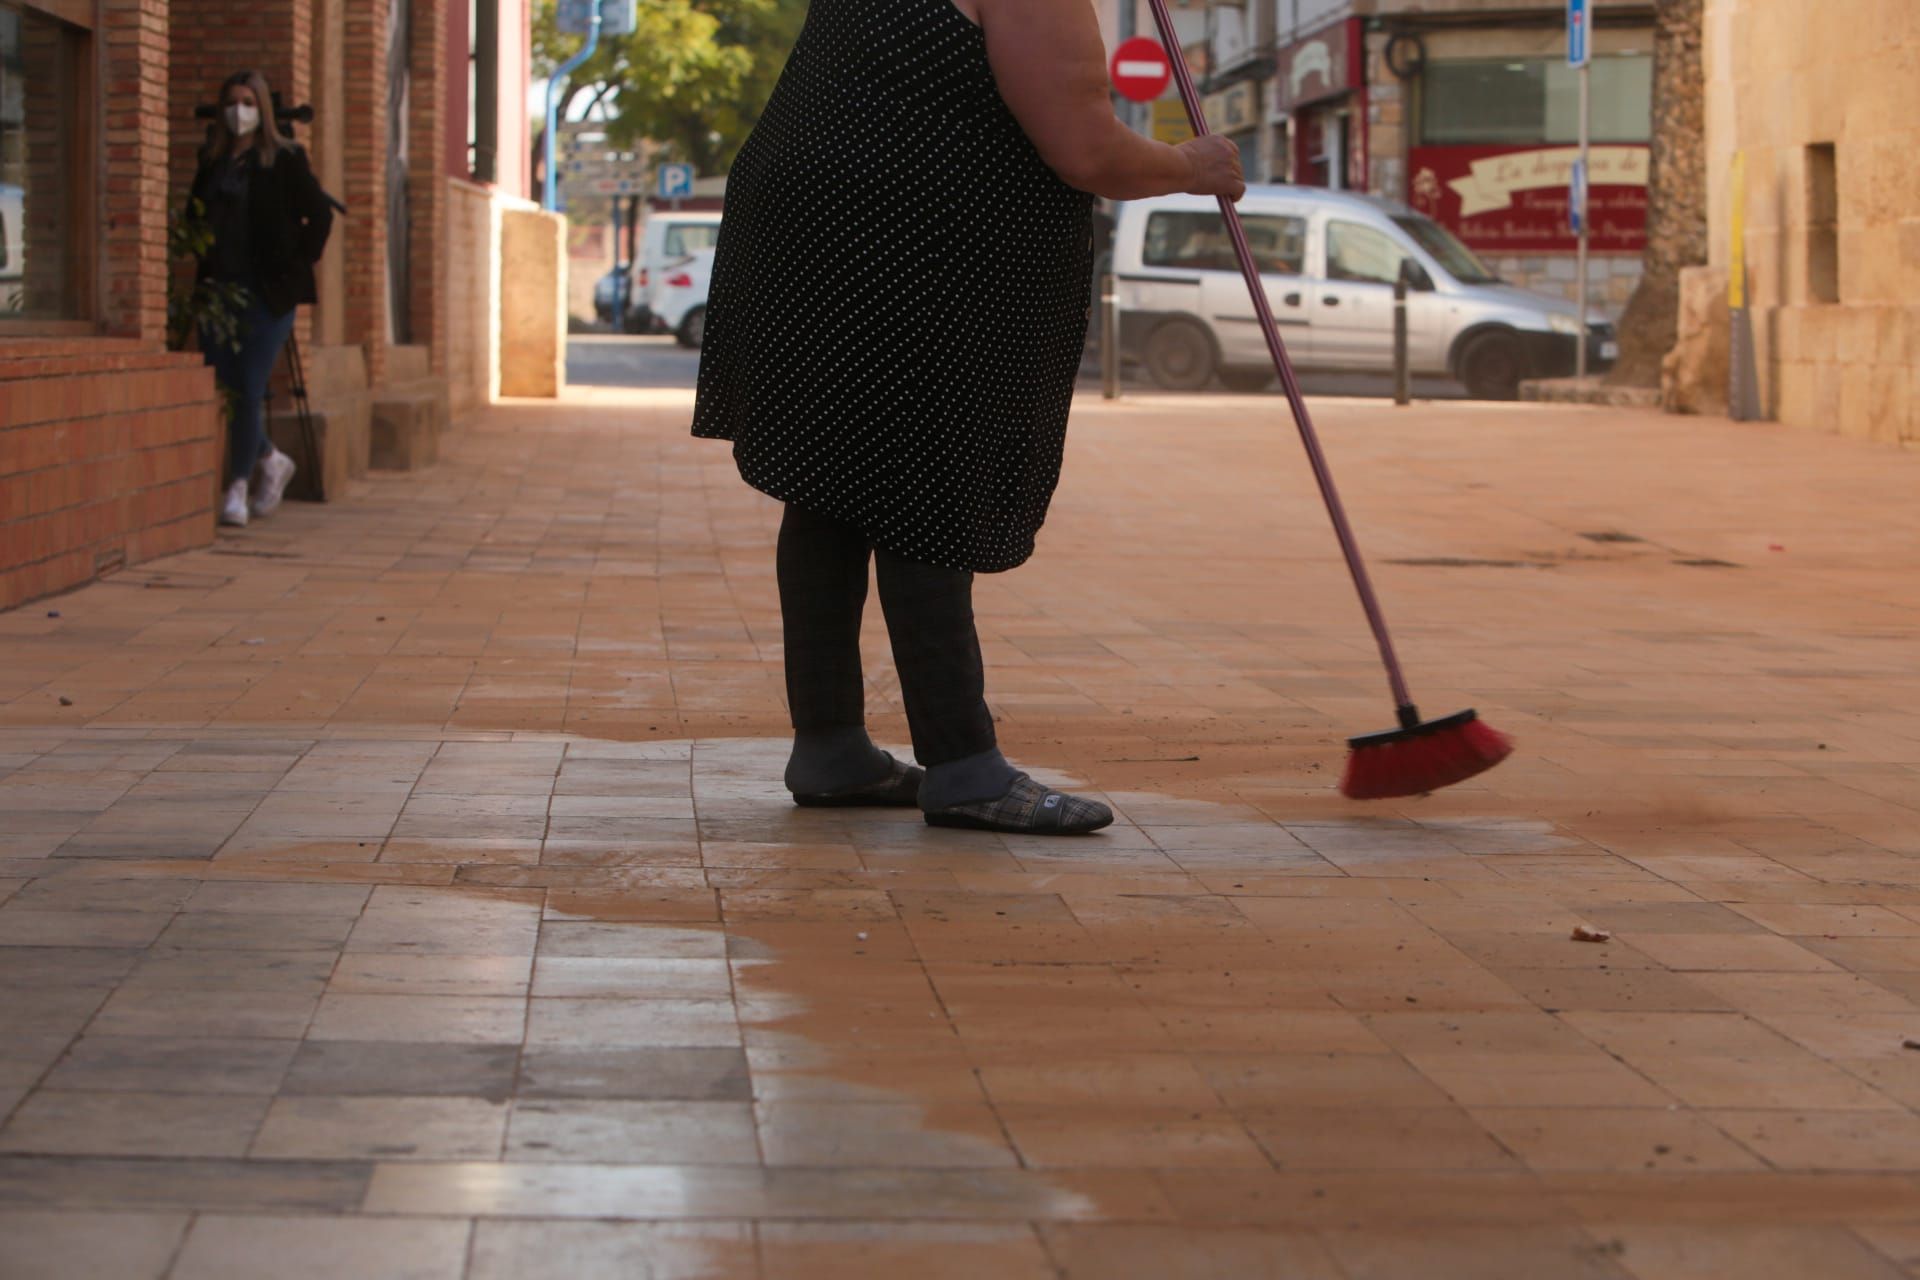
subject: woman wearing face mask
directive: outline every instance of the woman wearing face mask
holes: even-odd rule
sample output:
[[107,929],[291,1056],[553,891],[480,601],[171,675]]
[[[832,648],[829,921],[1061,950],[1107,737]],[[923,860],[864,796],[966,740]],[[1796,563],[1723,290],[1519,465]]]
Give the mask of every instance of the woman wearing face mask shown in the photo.
[[201,348],[231,400],[230,451],[220,522],[240,526],[277,508],[296,467],[291,458],[273,448],[265,433],[263,403],[272,368],[292,329],[296,306],[316,301],[313,267],[330,227],[331,211],[303,150],[276,129],[268,83],[258,71],[243,71],[228,78],[221,88],[221,112],[209,129],[191,191],[190,211],[196,201],[212,232],[212,244],[198,265],[198,277],[242,286],[248,299],[239,319],[237,345],[201,333]]

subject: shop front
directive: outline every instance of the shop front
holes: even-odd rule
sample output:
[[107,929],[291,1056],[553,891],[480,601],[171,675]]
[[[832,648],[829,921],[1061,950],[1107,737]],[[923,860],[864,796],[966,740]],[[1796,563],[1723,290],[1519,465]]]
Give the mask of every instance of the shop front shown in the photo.
[[1285,129],[1286,179],[1298,184],[1357,191],[1367,190],[1367,91],[1363,68],[1364,44],[1360,19],[1346,19],[1285,47],[1277,53],[1272,88],[1272,118]]

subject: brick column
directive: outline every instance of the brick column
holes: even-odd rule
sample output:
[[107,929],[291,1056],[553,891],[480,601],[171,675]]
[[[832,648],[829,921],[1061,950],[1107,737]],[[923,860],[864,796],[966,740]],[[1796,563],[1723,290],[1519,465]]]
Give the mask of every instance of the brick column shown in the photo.
[[448,97],[447,0],[413,0],[410,67],[409,174],[412,217],[410,227],[411,317],[412,342],[429,347],[431,369],[438,375],[447,371],[447,304],[445,244],[449,195],[445,158],[445,127]]
[[338,136],[343,138],[344,199],[354,211],[344,224],[346,339],[363,345],[369,383],[376,386],[384,381],[387,362],[386,195],[385,166],[387,119],[386,69],[388,0],[344,0],[344,116]]
[[167,154],[169,135],[169,14],[166,0],[104,0],[100,8],[103,79],[103,219],[100,231],[105,288],[101,320],[107,333],[154,343],[165,341],[166,241],[168,211]]

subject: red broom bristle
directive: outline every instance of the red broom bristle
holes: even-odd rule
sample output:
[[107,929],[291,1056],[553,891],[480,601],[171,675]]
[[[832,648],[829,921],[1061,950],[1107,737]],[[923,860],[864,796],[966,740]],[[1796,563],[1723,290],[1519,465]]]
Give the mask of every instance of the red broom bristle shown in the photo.
[[1350,754],[1340,790],[1351,799],[1378,799],[1419,795],[1458,783],[1496,766],[1513,752],[1512,739],[1476,718],[1451,729],[1411,734],[1404,738],[1358,748]]

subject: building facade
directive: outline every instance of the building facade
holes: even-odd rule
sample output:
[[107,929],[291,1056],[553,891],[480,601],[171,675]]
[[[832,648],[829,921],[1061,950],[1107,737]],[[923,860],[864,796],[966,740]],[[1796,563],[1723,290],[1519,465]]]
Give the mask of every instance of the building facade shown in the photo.
[[[1191,0],[1171,6],[1180,40],[1202,86],[1210,128],[1236,139],[1250,180],[1323,186],[1402,199],[1448,227],[1504,277],[1524,287],[1571,297],[1576,291],[1576,242],[1568,221],[1568,188],[1577,138],[1578,82],[1565,60],[1565,4],[1493,0]],[[1645,0],[1594,0],[1590,301],[1616,315],[1637,284],[1644,238],[1652,75],[1652,8]],[[1180,104],[1170,93],[1134,113],[1133,124],[1169,142],[1184,136]],[[1154,31],[1150,12],[1141,0],[1118,0],[1102,27],[1112,36]]]
[[225,432],[213,380],[196,353],[168,350],[168,280],[190,273],[169,255],[169,225],[184,201],[207,125],[195,115],[234,70],[262,70],[286,106],[312,105],[312,121],[293,126],[323,185],[347,206],[317,271],[319,305],[302,310],[295,331],[318,428],[311,460],[281,391],[270,430],[304,468],[295,493],[325,497],[371,466],[412,466],[428,459],[449,415],[496,394],[499,378],[500,244],[502,220],[528,209],[526,0],[0,0],[0,607],[71,586],[119,566],[211,540]]
[[1669,360],[1669,397],[1705,408],[1724,401],[1726,365],[1707,355],[1730,310],[1729,274],[1742,269],[1761,417],[1818,430],[1920,446],[1920,172],[1911,159],[1920,144],[1920,7],[1909,0],[1849,0],[1847,21],[1835,21],[1833,6],[1808,0],[1706,0],[1703,38],[1710,266],[1684,273],[1681,346]]

